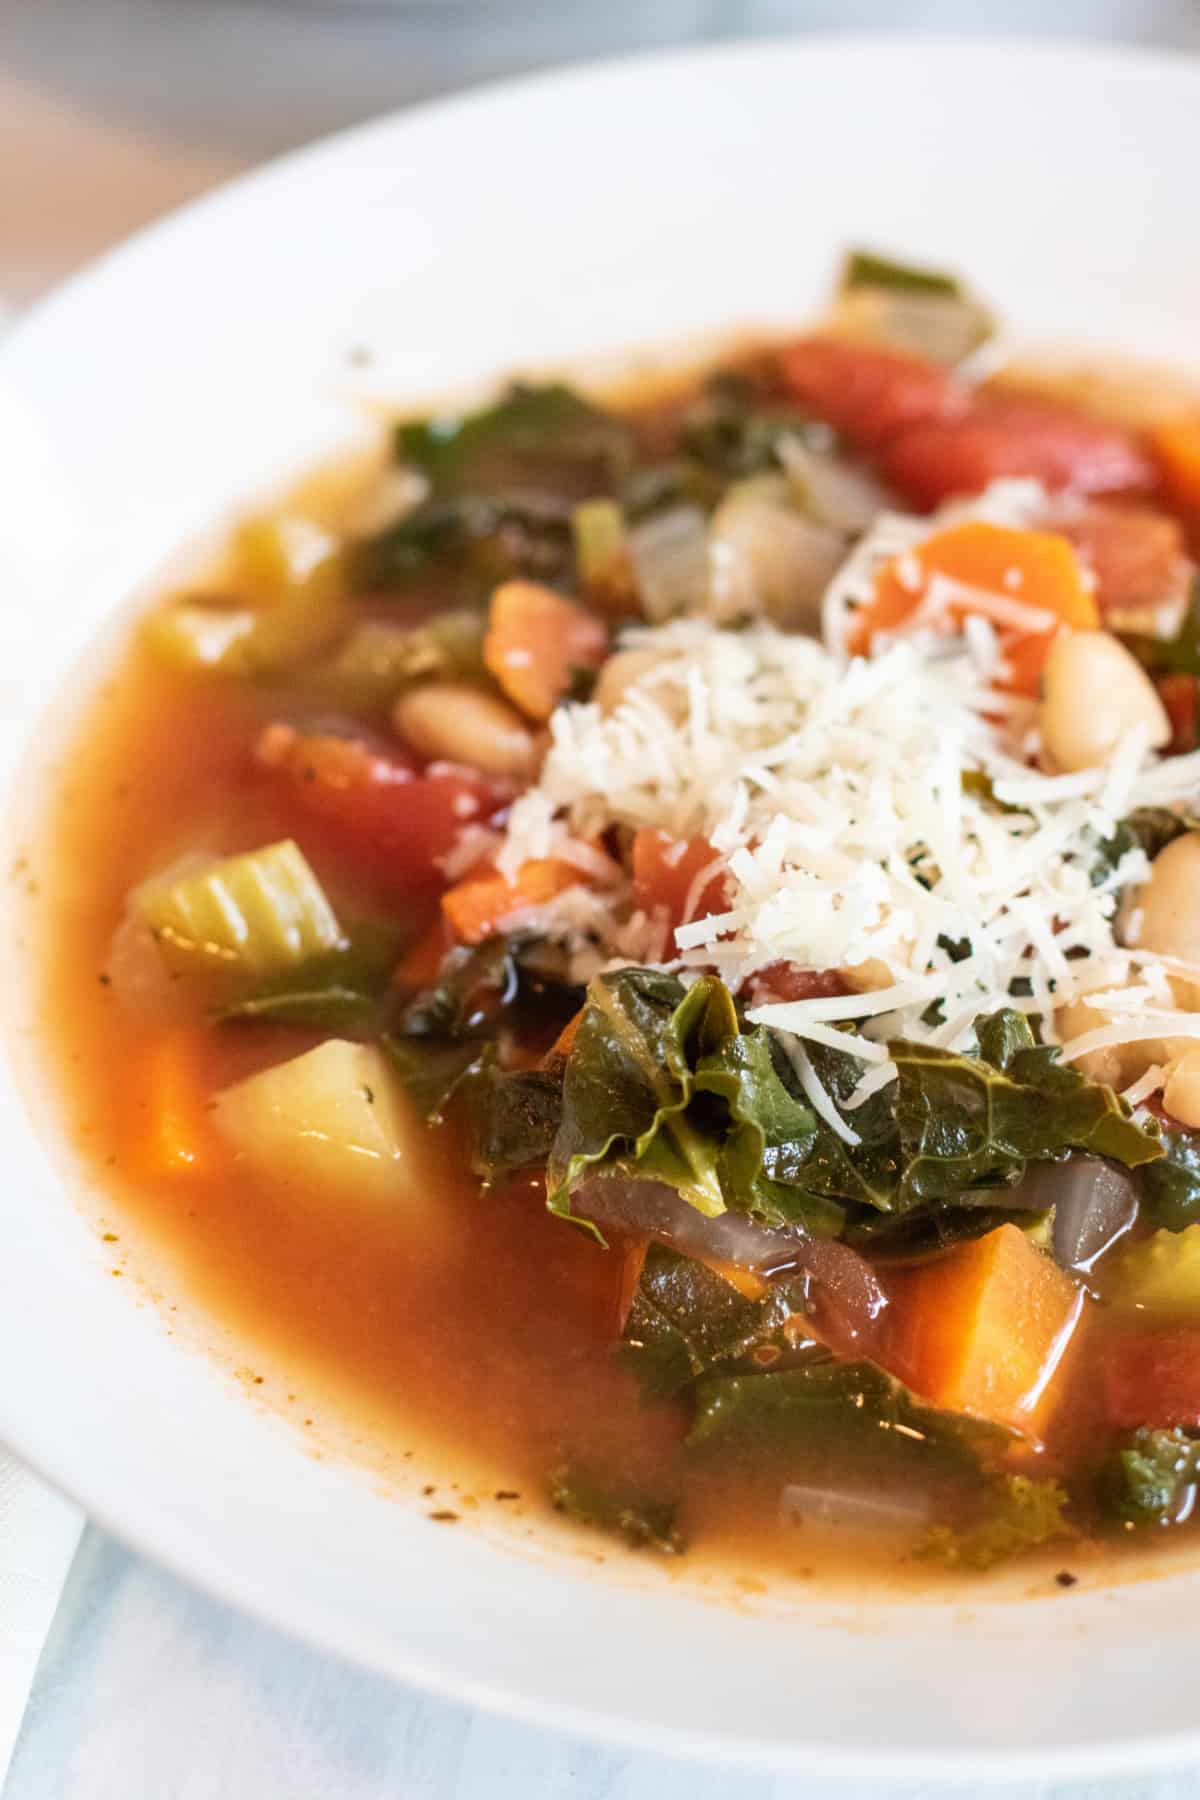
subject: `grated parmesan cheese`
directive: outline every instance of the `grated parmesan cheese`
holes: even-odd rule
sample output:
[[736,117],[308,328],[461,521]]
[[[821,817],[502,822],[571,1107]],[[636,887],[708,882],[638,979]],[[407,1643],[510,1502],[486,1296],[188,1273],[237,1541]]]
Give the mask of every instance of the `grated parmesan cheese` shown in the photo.
[[[945,632],[945,607],[964,596],[954,583],[930,583],[931,629],[899,638],[870,659],[847,659],[841,648],[851,609],[868,597],[878,562],[913,549],[931,522],[884,514],[848,558],[824,599],[825,644],[759,623],[739,632],[696,617],[626,631],[623,647],[653,652],[654,665],[607,716],[592,704],[560,705],[550,721],[551,743],[538,784],[514,803],[497,866],[510,877],[529,859],[559,856],[586,868],[606,830],[656,828],[678,840],[705,839],[715,856],[692,883],[686,922],[673,933],[635,908],[628,880],[611,874],[602,892],[572,889],[538,911],[538,924],[567,942],[580,973],[630,960],[652,961],[689,977],[712,968],[736,991],[775,961],[823,971],[879,962],[893,982],[869,993],[753,1005],[747,1016],[805,1041],[851,1049],[865,1068],[851,1111],[893,1073],[883,1044],[899,1036],[959,1050],[970,1046],[976,1017],[1006,1003],[1041,1015],[1050,1038],[1055,1010],[1095,990],[1100,965],[1112,1005],[1103,1022],[1062,1047],[1069,1062],[1099,1047],[1173,1036],[1200,1038],[1200,1016],[1172,1004],[1168,960],[1121,947],[1113,932],[1119,893],[1148,875],[1145,854],[1131,849],[1113,871],[1094,879],[1099,845],[1135,807],[1192,804],[1200,793],[1200,752],[1162,759],[1131,733],[1105,767],[1051,777],[1031,766],[1033,707],[996,694],[997,625],[1032,628],[1046,617],[1018,596],[992,596],[957,636]],[[1046,502],[1036,483],[1000,483],[968,511],[1004,523],[1027,523]],[[796,1070],[810,1099],[847,1141],[855,1141],[801,1050]],[[724,911],[691,917],[717,869],[726,874]]]

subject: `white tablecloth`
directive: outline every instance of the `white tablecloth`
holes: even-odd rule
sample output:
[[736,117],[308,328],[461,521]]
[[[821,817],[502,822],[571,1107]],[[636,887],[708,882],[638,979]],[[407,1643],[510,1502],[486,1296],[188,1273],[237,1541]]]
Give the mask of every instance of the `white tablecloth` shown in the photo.
[[[943,29],[1091,32],[1200,49],[1200,4],[1191,0],[1012,0],[710,0],[430,0],[416,6],[278,8],[245,0],[0,0],[0,300],[25,301],[130,229],[254,161],[320,132],[447,87],[536,64],[735,31],[906,24]],[[4,1800],[484,1800],[820,1800],[817,1785],[604,1750],[435,1701],[341,1665],[209,1601],[89,1528],[72,1565],[81,1517],[0,1454],[0,1782],[15,1737]],[[1024,1800],[1177,1800],[1200,1796],[1200,1773],[1096,1787],[1022,1787]],[[881,1788],[820,1787],[847,1800]],[[892,1800],[916,1800],[918,1789],[891,1790]]]

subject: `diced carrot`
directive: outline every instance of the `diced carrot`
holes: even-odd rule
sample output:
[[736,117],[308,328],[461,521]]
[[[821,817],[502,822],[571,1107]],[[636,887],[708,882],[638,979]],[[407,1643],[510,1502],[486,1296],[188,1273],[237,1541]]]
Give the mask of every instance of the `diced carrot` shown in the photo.
[[894,1296],[896,1369],[916,1392],[940,1408],[971,1414],[1017,1430],[1035,1430],[1052,1406],[1051,1384],[1081,1312],[1082,1295],[1073,1282],[1047,1255],[1033,1247],[1016,1225],[1006,1224],[983,1237],[960,1246],[917,1268]]
[[[1010,660],[1011,674],[1005,685],[1021,692],[1033,692],[1054,635],[1062,624],[1082,629],[1095,628],[1100,619],[1073,546],[1059,533],[1017,529],[982,521],[968,521],[933,534],[909,553],[886,564],[876,577],[874,599],[854,616],[848,638],[852,653],[865,653],[877,633],[897,630],[909,621],[925,600],[935,577],[955,584],[941,622],[944,630],[955,630],[973,612],[993,619]],[[1031,629],[1019,620],[1022,607],[1053,615],[1053,625]]]
[[606,652],[609,635],[601,622],[549,588],[531,581],[513,580],[501,584],[492,595],[484,652],[485,664],[506,695],[531,719],[547,720],[558,702],[569,692],[574,669],[598,667]]
[[1200,417],[1187,416],[1162,423],[1150,431],[1150,442],[1158,462],[1164,487],[1173,504],[1183,511],[1200,513]]
[[550,1056],[569,1057],[586,1009],[581,1007],[565,1025],[551,1048]]
[[943,366],[903,352],[814,334],[795,341],[780,351],[777,367],[780,383],[789,398],[866,449],[876,449],[901,428],[923,421],[951,416],[966,404],[965,395],[953,377]]
[[1183,673],[1173,673],[1160,678],[1156,684],[1159,696],[1168,715],[1172,733],[1169,750],[1171,754],[1184,754],[1194,750],[1200,743],[1200,683],[1194,675]]
[[1130,1331],[1112,1339],[1106,1346],[1101,1360],[1101,1389],[1105,1416],[1112,1425],[1124,1429],[1146,1426],[1200,1428],[1200,1326],[1182,1326],[1163,1329]]
[[134,1103],[130,1113],[130,1171],[148,1179],[185,1175],[202,1175],[212,1171],[218,1160],[216,1140],[208,1108],[209,1097],[196,1060],[194,1037],[182,1030],[158,1037],[135,1069],[129,1088]]
[[1157,605],[1169,597],[1178,582],[1183,547],[1183,533],[1177,520],[1151,507],[1093,502],[1071,516],[1065,513],[1053,526],[1073,543],[1085,567],[1093,573],[1097,586],[1097,599],[1101,615]]
[[[643,828],[635,834],[632,849],[633,892],[636,904],[646,912],[664,910],[672,928],[690,919],[725,910],[730,882],[712,847],[705,839],[676,840],[662,830]],[[712,870],[709,880],[702,880],[705,871]]]
[[578,868],[557,859],[536,859],[523,864],[512,881],[495,873],[470,877],[447,891],[441,901],[443,913],[458,942],[475,944],[494,934],[509,917],[520,910],[546,904],[570,887],[581,884],[586,879]]
[[960,417],[934,417],[911,425],[893,435],[882,449],[881,468],[887,479],[913,504],[928,511],[952,496],[978,493],[998,479],[1024,477],[1038,479],[1051,491],[1068,490],[1084,495],[1149,490],[1155,485],[1155,466],[1134,433],[1070,409],[1004,396],[982,396]]

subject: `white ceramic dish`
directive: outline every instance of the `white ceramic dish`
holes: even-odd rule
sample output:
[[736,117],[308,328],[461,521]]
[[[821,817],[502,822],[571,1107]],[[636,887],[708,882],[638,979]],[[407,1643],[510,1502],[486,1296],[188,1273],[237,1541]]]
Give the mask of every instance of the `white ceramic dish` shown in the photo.
[[[801,320],[819,298],[837,247],[858,240],[957,264],[1022,328],[1196,361],[1200,255],[1193,226],[1200,125],[1200,65],[1120,54],[874,40],[811,40],[670,56],[525,82],[379,123],[292,158],[190,209],[108,259],[38,310],[0,354],[0,753],[5,781],[66,671],[106,617],[182,538],[357,429],[349,349],[373,348],[372,384],[409,399],[514,367],[760,322]],[[808,1604],[799,1614],[719,1608],[658,1577],[614,1584],[554,1557],[522,1557],[470,1531],[441,1531],[346,1466],[313,1460],[283,1424],[254,1410],[220,1368],[168,1337],[155,1307],[133,1305],[7,1080],[1,1089],[0,1434],[114,1530],[221,1595],[393,1675],[526,1718],[670,1750],[871,1775],[994,1777],[1144,1766],[1199,1751],[1197,1576],[1008,1605]],[[21,1052],[21,985],[7,995],[13,1045]]]

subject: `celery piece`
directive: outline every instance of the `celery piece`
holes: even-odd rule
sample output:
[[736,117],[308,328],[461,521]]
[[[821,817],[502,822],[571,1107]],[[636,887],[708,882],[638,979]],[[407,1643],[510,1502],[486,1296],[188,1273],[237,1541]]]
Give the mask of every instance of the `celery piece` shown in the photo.
[[346,629],[348,617],[347,603],[337,594],[320,588],[301,588],[267,608],[232,606],[218,598],[188,597],[150,615],[142,627],[142,640],[158,661],[184,672],[211,672],[247,678],[278,675],[329,647]]
[[1194,1224],[1177,1233],[1162,1228],[1124,1252],[1114,1264],[1112,1295],[1116,1305],[1175,1315],[1200,1311],[1200,1224]]
[[385,709],[405,687],[426,679],[469,679],[484,676],[483,641],[486,620],[480,612],[461,610],[446,613],[416,627],[404,627],[386,621],[367,619],[356,625],[334,656],[315,675],[322,693],[353,712]]
[[142,641],[159,662],[183,670],[236,671],[245,661],[249,640],[253,635],[257,615],[248,608],[228,606],[198,598],[176,602],[151,613],[142,625]]
[[626,605],[633,599],[635,585],[623,509],[615,500],[594,497],[579,504],[572,510],[571,529],[579,579],[584,589],[603,603]]
[[305,1054],[261,1071],[220,1092],[215,1098],[214,1119],[225,1140],[275,1187],[309,1205],[361,1199],[376,1203],[398,1199],[399,1184],[407,1178],[414,1193],[424,1192],[424,1128],[406,1100],[378,1049],[333,1037]]
[[298,846],[289,839],[255,851],[225,859],[198,870],[147,882],[134,894],[134,908],[153,934],[164,962],[174,971],[219,970],[262,976],[277,973],[343,943],[343,934],[321,886]]
[[962,295],[961,285],[956,278],[944,272],[899,262],[872,252],[859,249],[848,252],[843,267],[840,284],[843,290],[865,286],[909,293],[920,293],[956,298]]
[[236,529],[233,539],[233,568],[236,588],[258,603],[274,604],[300,591],[336,598],[344,592],[344,573],[338,540],[328,531],[303,515],[280,512],[247,519]]

